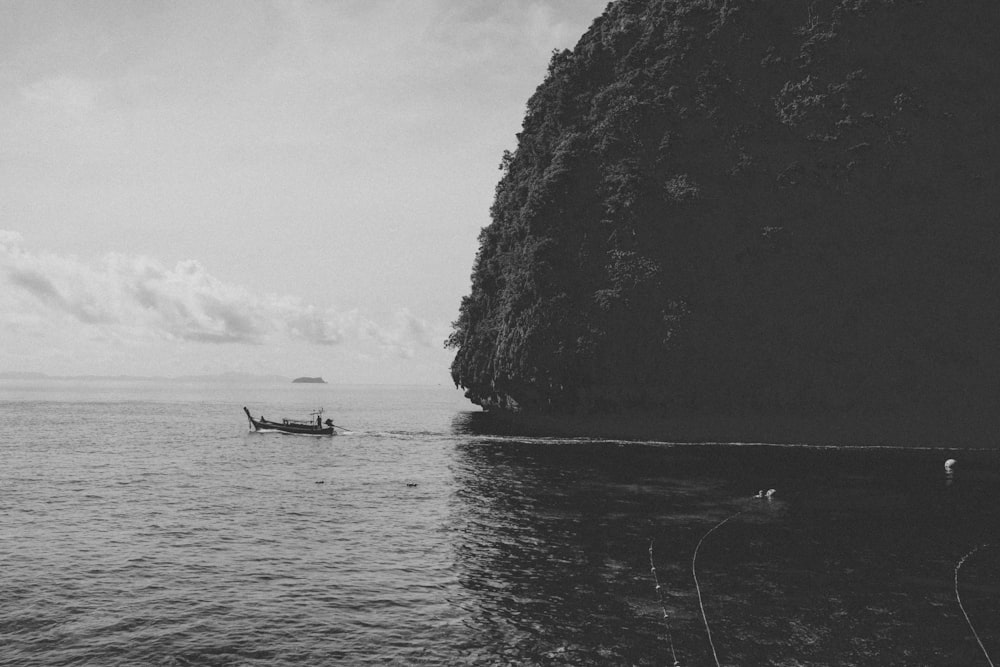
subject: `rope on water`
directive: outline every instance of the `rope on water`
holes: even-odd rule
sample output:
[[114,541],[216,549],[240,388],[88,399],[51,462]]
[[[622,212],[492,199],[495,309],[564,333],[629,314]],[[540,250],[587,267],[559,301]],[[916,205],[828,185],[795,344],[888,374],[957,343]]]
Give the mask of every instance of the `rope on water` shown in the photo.
[[995,667],[994,663],[991,658],[973,625],[968,614],[963,605],[959,591],[959,572],[965,561],[977,552],[981,548],[988,546],[987,543],[976,547],[961,558],[956,565],[954,569],[954,581],[956,598],[960,609],[972,633],[990,666]]
[[658,579],[657,572],[654,561],[653,546],[654,542],[651,538],[649,549],[650,568],[654,579],[657,596],[663,616],[664,622],[666,626],[668,640],[673,661],[673,667],[680,667],[680,662],[678,661],[674,647],[668,613],[664,602],[660,583]]
[[744,513],[747,509],[743,509],[727,517],[715,525],[704,534],[696,545],[692,559],[691,566],[699,604],[707,635],[709,644],[717,667],[721,666],[712,637],[710,628],[704,606],[700,587],[697,576],[696,563],[699,551],[706,538],[715,531],[729,521]]

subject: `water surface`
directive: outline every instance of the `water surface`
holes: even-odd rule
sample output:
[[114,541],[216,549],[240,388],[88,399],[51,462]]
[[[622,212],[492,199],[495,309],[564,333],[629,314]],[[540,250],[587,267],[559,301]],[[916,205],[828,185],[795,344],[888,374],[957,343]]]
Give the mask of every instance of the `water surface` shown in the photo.
[[[948,449],[863,449],[645,443],[508,436],[485,431],[475,411],[451,387],[227,386],[147,382],[0,381],[0,665],[255,665],[352,664],[670,665],[672,645],[681,665],[715,665],[692,575],[693,550],[709,530],[728,518],[702,542],[695,566],[716,652],[723,665],[989,665],[955,599],[955,567],[976,546],[960,569],[960,597],[988,652],[1000,655],[1000,548],[992,544],[1000,521],[1000,461],[996,452]],[[269,416],[304,416],[322,404],[333,421],[352,430],[334,439],[249,433],[241,406]],[[661,609],[650,570],[650,544],[664,601]],[[777,489],[771,501],[752,497],[767,487]],[[960,460],[951,476],[942,467],[949,456]]]

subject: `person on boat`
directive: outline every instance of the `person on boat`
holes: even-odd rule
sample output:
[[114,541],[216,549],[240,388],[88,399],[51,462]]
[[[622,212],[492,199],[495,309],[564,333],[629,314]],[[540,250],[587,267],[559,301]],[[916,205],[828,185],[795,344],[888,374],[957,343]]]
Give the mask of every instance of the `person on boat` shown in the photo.
[[322,427],[321,417],[319,416],[317,416],[316,424],[316,428],[319,429],[323,428]]

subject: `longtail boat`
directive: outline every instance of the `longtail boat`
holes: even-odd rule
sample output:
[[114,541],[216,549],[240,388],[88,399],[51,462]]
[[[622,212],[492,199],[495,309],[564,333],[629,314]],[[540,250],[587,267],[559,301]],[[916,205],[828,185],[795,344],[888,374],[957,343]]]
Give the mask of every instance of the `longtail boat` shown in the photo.
[[317,411],[315,421],[307,421],[287,419],[283,419],[279,422],[267,420],[263,415],[258,419],[253,417],[248,409],[244,406],[244,411],[254,431],[276,431],[284,433],[307,435],[330,436],[336,435],[335,426],[330,419],[322,421],[322,409]]

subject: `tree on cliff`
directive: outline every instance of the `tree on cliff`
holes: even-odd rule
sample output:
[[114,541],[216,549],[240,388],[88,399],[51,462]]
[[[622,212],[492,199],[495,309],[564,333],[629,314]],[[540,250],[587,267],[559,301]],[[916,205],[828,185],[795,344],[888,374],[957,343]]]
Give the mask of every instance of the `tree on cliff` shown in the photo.
[[813,413],[817,411],[918,413],[930,409],[976,413],[1000,400],[1000,71],[994,48],[1000,22],[996,0],[617,0],[598,18],[572,51],[554,52],[545,80],[530,99],[515,151],[504,155],[490,225],[482,230],[471,283],[446,345],[455,349],[452,377],[476,403],[535,411],[671,409]]

